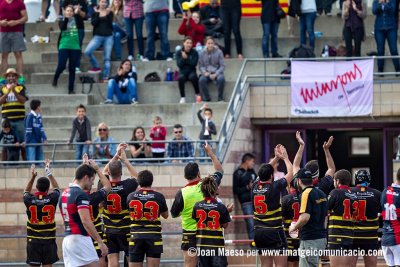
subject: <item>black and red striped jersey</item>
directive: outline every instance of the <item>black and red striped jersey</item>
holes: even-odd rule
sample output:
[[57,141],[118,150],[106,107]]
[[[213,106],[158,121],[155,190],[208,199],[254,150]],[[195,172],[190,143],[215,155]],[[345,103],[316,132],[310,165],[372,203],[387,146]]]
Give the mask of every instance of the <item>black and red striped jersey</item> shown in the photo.
[[34,195],[29,192],[25,192],[23,197],[26,208],[26,213],[28,218],[27,225],[27,237],[30,242],[45,243],[51,242],[55,240],[56,234],[55,213],[59,198],[60,194],[59,189],[54,189],[54,191],[49,194],[41,192],[36,192]]
[[294,190],[287,195],[282,198],[282,216],[285,234],[287,238],[288,248],[291,249],[295,249],[299,248],[299,238],[294,238],[290,237],[288,230],[290,225],[293,221],[295,222],[298,220],[299,216],[300,204],[298,192]]
[[382,192],[381,201],[382,214],[383,222],[383,235],[381,241],[382,246],[394,246],[400,244],[400,184],[393,184]]
[[103,224],[101,216],[100,207],[100,203],[102,203],[106,201],[106,192],[103,187],[101,189],[95,192],[89,194],[90,212],[91,219],[95,226],[98,233],[101,234],[103,230]]

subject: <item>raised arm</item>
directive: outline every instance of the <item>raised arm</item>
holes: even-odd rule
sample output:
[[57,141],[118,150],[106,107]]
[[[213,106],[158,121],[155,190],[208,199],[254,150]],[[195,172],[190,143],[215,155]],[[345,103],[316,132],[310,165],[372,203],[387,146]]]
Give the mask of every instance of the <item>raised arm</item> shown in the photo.
[[37,176],[36,167],[35,169],[35,164],[32,164],[31,167],[31,175],[30,179],[27,184],[25,188],[24,192],[29,192],[29,194],[32,190],[33,184],[35,180],[35,179]]
[[46,159],[45,162],[45,171],[46,175],[50,181],[51,185],[53,189],[59,189],[59,186],[56,180],[52,174],[52,171],[50,167],[50,159]]
[[214,153],[212,148],[208,143],[206,140],[205,143],[204,149],[207,154],[211,159],[213,164],[214,170],[223,173],[223,169],[222,165]]
[[323,147],[326,159],[326,161],[328,169],[325,175],[330,175],[332,178],[336,170],[334,161],[330,152],[330,150],[329,150],[332,144],[333,140],[333,136],[330,136],[328,140],[324,142]]
[[287,152],[284,146],[280,146],[280,147],[276,149],[276,153],[279,157],[281,159],[285,162],[287,173],[284,177],[286,180],[288,185],[289,185],[293,177],[293,168],[292,164],[289,159],[288,156]]
[[[87,161],[87,164],[93,167],[99,177],[99,179],[103,186],[103,188],[107,195],[111,190],[111,184],[110,182],[100,169],[96,162],[93,160],[91,159]],[[86,153],[85,155],[87,156]]]
[[138,174],[136,170],[132,165],[129,160],[128,161],[125,151],[126,147],[127,149],[127,144],[119,144],[117,150],[117,154],[116,154],[120,160],[124,163],[128,170],[130,174],[131,178],[137,178]]
[[302,158],[302,157],[304,150],[305,144],[303,140],[299,131],[297,131],[296,134],[296,138],[299,144],[299,147],[294,159],[293,164],[293,174],[295,174],[300,170],[300,166]]

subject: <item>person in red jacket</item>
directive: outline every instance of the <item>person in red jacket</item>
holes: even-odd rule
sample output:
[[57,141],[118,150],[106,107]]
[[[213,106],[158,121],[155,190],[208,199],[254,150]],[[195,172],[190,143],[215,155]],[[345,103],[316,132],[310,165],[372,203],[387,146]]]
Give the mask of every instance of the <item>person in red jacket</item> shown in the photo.
[[[166,127],[162,125],[162,121],[161,117],[157,116],[156,116],[153,121],[154,125],[151,129],[150,132],[150,138],[154,141],[166,141],[167,131]],[[151,145],[152,153],[154,158],[164,158],[165,152],[165,143],[152,143]],[[157,161],[160,162],[164,162],[162,161]]]
[[205,27],[204,25],[200,23],[200,17],[198,12],[195,12],[191,13],[189,9],[184,17],[182,22],[179,28],[178,29],[178,33],[185,36],[189,36],[193,39],[193,43],[195,47],[199,42],[203,47],[204,43],[205,31]]

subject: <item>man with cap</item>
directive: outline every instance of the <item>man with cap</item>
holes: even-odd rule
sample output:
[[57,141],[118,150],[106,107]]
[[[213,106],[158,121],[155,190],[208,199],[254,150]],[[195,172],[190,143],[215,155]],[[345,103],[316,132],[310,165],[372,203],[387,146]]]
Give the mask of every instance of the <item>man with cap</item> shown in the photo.
[[299,250],[300,262],[300,266],[318,266],[319,260],[318,251],[326,249],[326,237],[325,218],[327,215],[327,198],[325,193],[313,185],[313,178],[312,173],[308,170],[302,167],[294,177],[297,178],[298,188],[301,188],[302,192],[300,200],[300,215],[298,221],[289,227],[289,233],[294,232],[300,229],[300,245]]
[[[19,76],[17,72],[14,68],[10,68],[3,74],[6,78],[7,82],[0,90],[0,104],[2,107],[1,113],[3,118],[7,118],[10,122],[13,130],[17,135],[19,140],[22,142],[24,141],[25,127],[24,128],[25,108],[24,103],[29,99],[27,96],[26,89],[24,85],[19,84],[17,80]],[[22,159],[26,160],[25,152],[25,148],[21,147],[21,151]]]

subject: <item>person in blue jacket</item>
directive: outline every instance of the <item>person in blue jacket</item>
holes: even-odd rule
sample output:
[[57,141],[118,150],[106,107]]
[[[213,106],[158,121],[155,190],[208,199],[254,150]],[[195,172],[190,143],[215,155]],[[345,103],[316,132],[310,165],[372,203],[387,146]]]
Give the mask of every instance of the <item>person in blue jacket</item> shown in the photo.
[[25,139],[27,159],[29,161],[43,161],[44,157],[42,147],[41,145],[29,145],[32,144],[47,143],[47,138],[43,128],[43,124],[41,114],[40,115],[41,109],[41,101],[35,99],[30,102],[30,106],[31,110],[25,119]]

